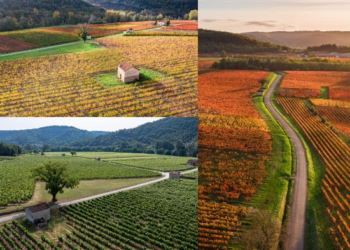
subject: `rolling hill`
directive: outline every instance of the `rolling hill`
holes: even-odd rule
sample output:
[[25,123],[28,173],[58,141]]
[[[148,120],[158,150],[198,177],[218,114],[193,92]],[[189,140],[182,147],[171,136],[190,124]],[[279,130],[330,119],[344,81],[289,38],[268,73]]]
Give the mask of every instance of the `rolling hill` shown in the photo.
[[229,53],[248,53],[265,52],[269,52],[276,53],[288,48],[282,46],[276,45],[266,42],[259,41],[243,35],[226,32],[207,30],[199,29],[199,41],[200,39],[199,48],[199,53],[212,53],[219,52],[223,50]]
[[91,138],[108,133],[109,132],[94,131],[92,132],[71,127],[67,126],[50,126],[36,129],[21,130],[13,131],[0,131],[0,141],[12,144],[16,144],[22,146],[28,144],[37,145],[48,144],[53,146],[70,144],[71,143],[78,140],[88,139]]
[[86,0],[91,3],[99,5],[107,9],[120,10],[126,10],[139,12],[146,9],[154,14],[158,14],[162,12],[163,16],[182,17],[186,14],[190,12],[191,10],[198,9],[198,0],[164,0],[166,1],[158,0],[127,0],[129,1],[123,0]]
[[319,46],[323,44],[335,44],[339,46],[350,46],[350,32],[334,31],[299,31],[291,32],[278,31],[274,32],[254,32],[242,33],[242,35],[264,42],[268,42],[279,45],[283,45],[294,48],[305,48],[309,46]]
[[130,129],[125,129],[88,139],[71,143],[71,146],[81,147],[83,146],[87,147],[110,146],[116,146],[121,145],[122,142],[127,142],[130,144],[140,143],[144,145],[151,145],[160,140],[172,141],[174,144],[178,139],[184,143],[197,142],[198,118],[165,118],[151,123],[147,123],[136,128]]
[[[88,21],[91,15],[95,16],[95,18],[99,18],[103,17],[105,13],[105,9],[93,5],[83,0],[25,0],[27,1],[19,0],[0,0],[0,31],[8,31],[13,30],[57,25],[64,24],[74,24]],[[60,13],[56,18],[52,17],[56,10]],[[73,16],[69,17],[69,12],[73,12]]]

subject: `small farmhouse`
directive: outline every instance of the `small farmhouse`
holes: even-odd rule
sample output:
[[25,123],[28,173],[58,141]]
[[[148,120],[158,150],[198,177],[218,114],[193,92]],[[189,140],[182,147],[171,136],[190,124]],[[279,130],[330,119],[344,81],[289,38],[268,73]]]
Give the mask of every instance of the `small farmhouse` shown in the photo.
[[198,166],[198,160],[189,160],[186,165],[197,166]]
[[263,96],[264,94],[264,90],[262,88],[258,90],[257,93],[258,96]]
[[176,171],[171,171],[169,174],[169,178],[172,179],[180,179],[180,172]]
[[88,34],[87,36],[87,40],[91,40],[92,38],[91,34]]
[[27,220],[34,224],[36,226],[37,226],[41,227],[46,225],[48,220],[50,220],[50,206],[46,203],[42,203],[29,207],[26,208],[25,211],[26,216]]
[[97,161],[101,161],[101,158],[99,157],[95,157],[96,162]]
[[118,69],[118,76],[124,83],[131,82],[137,80],[139,80],[140,76],[140,71],[132,66],[132,65],[126,62],[123,62],[119,64]]
[[163,21],[159,21],[156,23],[160,26],[164,26],[165,24],[165,22]]
[[132,33],[133,32],[133,28],[130,28],[125,31],[128,33]]

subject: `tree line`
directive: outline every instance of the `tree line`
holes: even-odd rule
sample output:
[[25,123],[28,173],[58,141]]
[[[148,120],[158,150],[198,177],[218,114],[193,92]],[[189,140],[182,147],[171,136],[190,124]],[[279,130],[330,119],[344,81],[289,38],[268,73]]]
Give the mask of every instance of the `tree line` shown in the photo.
[[268,58],[260,57],[236,57],[234,58],[222,58],[219,62],[215,62],[212,66],[212,68],[221,69],[241,69],[256,70],[277,71],[281,70],[310,71],[350,71],[350,62],[334,61],[327,59],[314,58],[306,59],[295,59],[283,57],[276,58],[266,57]]
[[184,143],[180,140],[178,140],[174,143],[168,140],[158,140],[152,145],[146,145],[138,142],[136,143],[130,143],[125,141],[121,143],[117,146],[84,146],[80,147],[72,146],[51,146],[48,144],[44,144],[40,147],[31,145],[32,144],[26,144],[22,150],[22,152],[26,153],[41,154],[45,154],[45,152],[97,152],[95,151],[109,152],[139,153],[156,154],[165,155],[197,157],[198,151],[198,146],[197,142]]
[[[0,8],[0,31],[9,31],[23,29],[63,25],[75,25],[80,23],[99,24],[120,22],[145,21],[159,20],[165,18],[169,20],[174,18],[170,16],[163,16],[161,13],[155,14],[151,11],[145,9],[138,13],[134,11],[124,11],[106,10],[100,7],[93,6],[83,1],[76,1],[64,0],[59,4],[54,1],[51,3],[47,3],[47,1],[37,1],[42,2],[42,6],[37,4],[33,5],[28,4],[27,1],[21,2],[17,1],[9,2],[6,0]],[[189,13],[184,15],[183,19],[191,20],[195,20],[198,18],[198,14],[197,10],[194,10]]]
[[323,51],[328,52],[346,53],[350,53],[350,47],[348,46],[338,46],[335,44],[323,44],[319,46],[311,46],[307,47],[306,51],[309,52]]
[[20,146],[13,144],[9,144],[4,142],[0,142],[0,156],[17,156],[21,154],[22,152],[22,150]]

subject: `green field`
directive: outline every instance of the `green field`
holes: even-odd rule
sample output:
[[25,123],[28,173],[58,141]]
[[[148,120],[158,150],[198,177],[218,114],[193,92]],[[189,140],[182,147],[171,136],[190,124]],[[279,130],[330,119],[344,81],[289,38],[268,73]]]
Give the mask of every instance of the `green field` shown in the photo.
[[110,158],[106,160],[115,163],[122,165],[129,166],[133,166],[146,169],[161,171],[169,172],[170,171],[182,171],[195,168],[195,167],[186,164],[188,160],[192,160],[195,158],[181,157],[166,157],[162,157],[152,158],[148,158],[122,159]]
[[108,163],[103,161],[96,161],[92,159],[87,159],[79,157],[65,156],[44,156],[24,155],[26,156],[15,157],[10,160],[0,161],[0,187],[2,192],[0,194],[0,206],[5,206],[9,203],[18,203],[29,200],[33,196],[35,185],[35,181],[30,175],[30,170],[35,167],[39,166],[49,161],[57,161],[68,164],[68,171],[74,176],[80,179],[103,179],[136,178],[153,177],[160,176],[161,174],[143,169],[130,167]]
[[198,179],[198,171],[195,171],[193,172],[181,175],[181,178],[194,179]]
[[11,60],[30,58],[32,58],[44,56],[48,56],[61,54],[65,54],[83,52],[97,50],[102,48],[98,45],[94,43],[77,43],[79,44],[74,44],[64,45],[52,48],[46,48],[24,52],[21,52],[17,54],[8,55],[4,56],[0,56],[0,61]]
[[[123,249],[127,250],[138,249],[162,249],[166,250],[177,249],[197,249],[197,188],[198,184],[196,180],[167,180],[152,185],[95,199],[61,208],[59,213],[56,209],[51,212],[51,219],[45,230],[38,230],[24,222],[23,218],[0,227],[0,232],[5,240],[0,242],[0,248],[10,244],[16,237],[24,244],[29,243],[28,238],[32,238],[32,245],[39,247],[48,241],[54,250],[57,246],[64,249]],[[16,235],[16,231],[22,233]]]

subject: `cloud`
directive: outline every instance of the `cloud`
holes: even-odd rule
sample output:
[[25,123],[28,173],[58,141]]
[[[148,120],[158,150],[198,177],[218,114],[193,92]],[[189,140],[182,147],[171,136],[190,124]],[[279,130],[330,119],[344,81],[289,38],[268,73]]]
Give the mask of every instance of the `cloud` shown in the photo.
[[245,22],[245,25],[254,26],[259,26],[272,27],[276,27],[277,25],[272,23],[271,21],[248,21],[250,22]]
[[200,22],[212,23],[221,22],[237,22],[240,20],[230,19],[201,19]]

